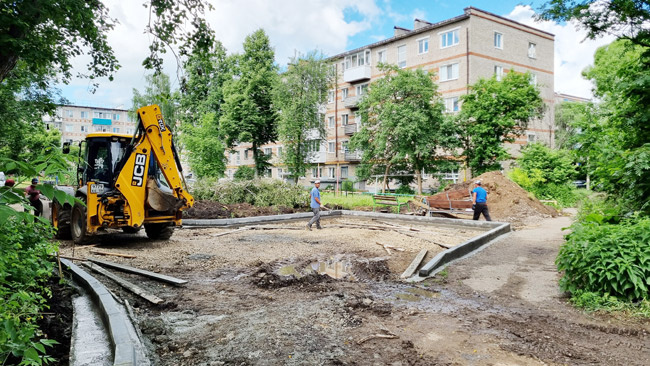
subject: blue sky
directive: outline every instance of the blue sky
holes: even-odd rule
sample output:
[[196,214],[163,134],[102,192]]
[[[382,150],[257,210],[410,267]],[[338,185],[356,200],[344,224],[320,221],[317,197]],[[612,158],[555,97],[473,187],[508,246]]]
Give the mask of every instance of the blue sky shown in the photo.
[[[585,97],[591,97],[591,84],[580,77],[580,72],[592,62],[596,47],[612,42],[612,38],[583,42],[584,33],[575,29],[574,25],[535,21],[534,12],[545,2],[541,1],[520,2],[504,0],[500,1],[382,0],[210,0],[215,9],[206,15],[218,38],[230,53],[241,52],[241,46],[245,36],[260,28],[266,31],[275,50],[277,63],[284,66],[294,54],[318,50],[327,55],[333,55],[391,37],[395,25],[411,29],[416,17],[433,23],[463,14],[464,7],[471,6],[509,18],[555,34],[555,89],[559,92]],[[88,80],[76,79],[66,86],[61,86],[63,94],[72,104],[111,107],[130,108],[133,89],[144,90],[145,76],[151,72],[142,68],[141,63],[148,53],[149,36],[143,33],[144,25],[143,20],[148,18],[147,10],[142,7],[142,1],[104,0],[112,17],[118,19],[119,23],[109,35],[108,40],[113,47],[121,66],[113,82],[103,79],[99,80],[100,86],[95,94],[90,93],[91,84]],[[165,72],[170,75],[173,85],[177,88],[182,74],[178,64],[168,51],[165,63]],[[76,69],[87,74],[85,57],[79,57],[73,64]]]

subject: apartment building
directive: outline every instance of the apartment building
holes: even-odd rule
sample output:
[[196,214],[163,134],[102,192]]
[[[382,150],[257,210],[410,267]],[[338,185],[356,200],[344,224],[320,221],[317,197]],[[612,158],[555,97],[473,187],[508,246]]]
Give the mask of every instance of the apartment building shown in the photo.
[[128,110],[122,109],[93,107],[69,105],[58,106],[54,116],[47,115],[43,116],[43,121],[48,129],[53,128],[59,129],[62,134],[62,142],[75,142],[84,140],[87,134],[95,132],[108,132],[130,134],[134,134],[136,123],[128,116]]
[[[554,138],[554,35],[485,11],[470,7],[465,9],[462,15],[436,23],[415,19],[413,29],[395,27],[393,37],[330,57],[336,68],[338,84],[330,93],[324,114],[326,132],[310,161],[314,166],[301,183],[308,184],[319,178],[324,187],[338,185],[347,180],[355,180],[355,169],[362,155],[348,148],[349,140],[360,128],[360,117],[356,114],[359,101],[367,91],[370,83],[384,76],[377,66],[379,62],[397,65],[402,68],[413,69],[418,68],[434,72],[437,83],[448,113],[457,113],[462,107],[458,97],[468,92],[469,87],[481,78],[500,77],[509,72],[531,72],[534,82],[539,88],[547,109],[544,117],[531,123],[526,132],[507,148],[516,157],[522,145],[536,141],[542,141],[552,146]],[[241,145],[230,157],[227,173],[231,176],[239,165],[252,165],[252,153],[245,154],[249,146]],[[278,144],[270,144],[263,147],[264,151],[273,155],[272,161],[277,164],[282,147]],[[282,179],[286,174],[286,168],[276,164],[267,175]],[[457,171],[449,173],[443,178],[457,181],[461,175]],[[365,189],[365,182],[356,182],[357,189]],[[433,184],[434,178],[425,176],[427,185]]]

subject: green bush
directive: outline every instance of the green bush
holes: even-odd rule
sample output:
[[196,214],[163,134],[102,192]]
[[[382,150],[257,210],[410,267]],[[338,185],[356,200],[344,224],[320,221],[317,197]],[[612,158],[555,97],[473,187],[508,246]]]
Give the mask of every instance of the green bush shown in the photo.
[[52,229],[44,223],[26,223],[13,217],[4,222],[0,230],[0,295],[2,299],[0,303],[0,359],[7,363],[7,359],[19,361],[21,365],[42,365],[54,360],[45,354],[45,347],[57,343],[53,340],[42,339],[43,335],[37,325],[39,314],[47,309],[46,301],[52,294],[46,283],[53,273],[54,264],[48,255],[57,250],[57,246],[46,239],[52,236]]
[[305,190],[301,187],[290,183],[278,180],[277,179],[256,179],[248,181],[225,181],[219,182],[213,179],[201,179],[196,182],[193,193],[197,199],[218,201],[225,204],[248,203],[257,206],[283,206],[296,208],[306,206],[309,202],[309,192]]
[[634,217],[623,219],[617,224],[609,223],[615,220],[613,216],[593,212],[588,214],[582,214],[582,219],[571,226],[572,232],[566,236],[567,241],[561,248],[555,263],[559,270],[564,272],[560,285],[562,289],[575,294],[579,291],[593,292],[602,295],[608,295],[634,301],[642,299],[648,299],[648,284],[647,280],[650,276],[650,217]]
[[240,181],[243,180],[253,180],[255,177],[255,171],[253,168],[246,166],[240,166],[235,172],[233,176],[234,180]]
[[342,182],[342,190],[348,192],[353,192],[355,191],[354,186],[354,182],[347,180],[346,180]]
[[401,185],[400,187],[396,189],[395,193],[398,194],[415,194],[415,191],[408,185]]
[[508,173],[509,178],[527,191],[532,193],[537,199],[546,200],[554,200],[558,202],[558,208],[573,207],[588,195],[589,191],[575,188],[571,183],[555,183],[549,182],[544,178],[542,170],[534,170],[529,173],[521,168],[515,168]]

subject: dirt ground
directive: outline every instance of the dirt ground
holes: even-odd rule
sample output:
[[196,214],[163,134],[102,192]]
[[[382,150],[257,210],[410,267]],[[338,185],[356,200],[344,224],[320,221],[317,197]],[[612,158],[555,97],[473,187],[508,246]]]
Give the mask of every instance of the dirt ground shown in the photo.
[[154,306],[132,296],[98,275],[117,294],[128,298],[134,305],[139,324],[157,365],[595,365],[650,365],[649,320],[618,319],[609,315],[586,314],[572,308],[557,287],[558,274],[553,263],[562,239],[562,228],[570,225],[570,217],[541,219],[535,227],[529,225],[498,240],[480,252],[451,264],[445,271],[420,283],[400,282],[399,275],[422,247],[431,250],[426,261],[442,249],[431,240],[447,245],[455,245],[478,232],[419,224],[407,224],[427,232],[414,239],[396,232],[354,227],[388,224],[371,220],[357,221],[346,217],[324,220],[324,230],[304,231],[302,222],[275,225],[269,230],[245,230],[221,236],[214,236],[233,229],[178,229],[170,241],[149,241],[141,234],[104,238],[98,247],[74,247],[68,242],[62,244],[62,254],[85,257],[94,249],[137,255],[132,259],[114,257],[102,258],[160,272],[189,280],[189,284],[179,287],[168,286],[121,273],[165,300],[163,304]]

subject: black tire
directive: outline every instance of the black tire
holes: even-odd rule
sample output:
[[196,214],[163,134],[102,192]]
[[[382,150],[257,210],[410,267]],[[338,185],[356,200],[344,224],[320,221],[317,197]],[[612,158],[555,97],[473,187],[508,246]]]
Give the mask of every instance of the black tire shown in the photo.
[[73,240],[75,244],[86,244],[90,241],[90,237],[87,233],[86,216],[86,207],[80,204],[76,203],[73,208],[71,214],[71,221],[70,223],[72,240]]
[[136,228],[129,226],[124,226],[123,228],[122,226],[122,231],[127,234],[135,234],[139,232],[140,230],[140,228]]
[[167,224],[144,224],[146,234],[148,238],[155,240],[167,240],[173,235],[174,227]]
[[71,210],[67,209],[56,203],[57,207],[57,231],[55,235],[55,239],[66,240],[71,240]]

